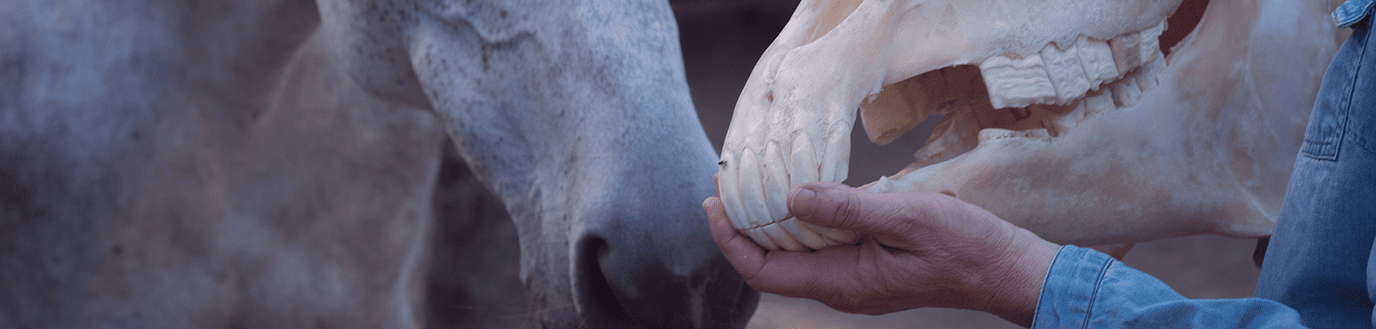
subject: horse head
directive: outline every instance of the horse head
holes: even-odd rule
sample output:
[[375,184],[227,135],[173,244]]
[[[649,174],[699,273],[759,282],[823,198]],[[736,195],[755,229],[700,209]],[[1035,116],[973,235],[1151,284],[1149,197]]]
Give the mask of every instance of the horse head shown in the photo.
[[390,102],[432,109],[478,179],[502,200],[516,225],[521,242],[521,276],[541,309],[536,311],[545,325],[563,327],[740,327],[749,316],[757,296],[725,262],[710,239],[699,203],[715,192],[711,182],[716,157],[697,118],[688,91],[672,12],[665,1],[400,1],[321,1],[322,32],[345,73],[368,93]]

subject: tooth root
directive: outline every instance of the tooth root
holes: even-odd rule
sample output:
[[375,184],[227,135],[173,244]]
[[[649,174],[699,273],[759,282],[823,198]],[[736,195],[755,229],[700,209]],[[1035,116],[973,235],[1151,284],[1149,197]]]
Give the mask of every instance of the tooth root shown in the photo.
[[764,194],[769,217],[771,219],[785,218],[788,214],[786,203],[787,194],[789,190],[789,179],[787,167],[783,158],[781,148],[778,142],[771,141],[766,146],[764,156]]
[[763,248],[767,250],[778,250],[781,248],[774,243],[770,237],[764,232],[762,228],[752,228],[741,230],[748,236]]
[[1055,43],[1047,45],[1040,53],[1050,79],[1056,91],[1057,97],[1056,105],[1066,105],[1084,95],[1091,87],[1090,83],[1073,45],[1062,51]]
[[1112,94],[1110,88],[1106,88],[1105,90],[1090,93],[1083,99],[1084,107],[1084,116],[1087,117],[1107,112],[1115,109],[1116,107]]
[[720,171],[720,175],[717,181],[719,185],[718,189],[725,209],[730,220],[735,228],[742,229],[753,227],[749,221],[753,219],[747,217],[743,205],[744,201],[738,185],[739,172],[744,164],[740,163],[739,157],[735,156],[736,152],[725,149],[723,152],[722,160],[725,165]]
[[1125,75],[1142,63],[1139,32],[1133,32],[1116,37],[1109,42],[1117,70],[1119,76]]
[[823,154],[819,164],[820,168],[819,175],[820,181],[835,182],[842,182],[848,177],[848,164],[850,149],[850,143],[849,136],[851,132],[849,124],[841,123],[831,124],[829,133],[825,141],[827,148]]
[[1015,60],[1002,56],[995,56],[988,59],[980,65],[986,86],[989,93],[990,101],[994,108],[1023,107],[1035,103],[1049,104],[1055,102],[1057,98],[1057,93],[1048,76],[1046,68],[1040,55],[1034,54],[1027,57]]
[[737,180],[744,213],[749,228],[770,223],[777,219],[769,216],[769,211],[765,202],[766,198],[763,181],[760,170],[763,164],[759,160],[759,155],[747,147],[740,155],[739,175]]
[[1077,127],[1079,122],[1084,119],[1085,113],[1086,101],[1082,100],[1074,106],[1072,110],[1064,114],[1055,117],[1044,119],[1043,126],[1048,129],[1052,136],[1059,136],[1065,134],[1071,129]]
[[830,241],[811,229],[806,228],[801,225],[801,221],[795,218],[790,218],[783,221],[778,224],[788,233],[798,240],[802,244],[811,249],[820,249],[830,245]]
[[818,233],[822,236],[834,242],[832,245],[849,244],[854,244],[860,241],[860,235],[853,231],[843,230],[819,226],[800,221],[801,225]]
[[760,228],[773,240],[773,242],[778,246],[787,251],[805,251],[808,249],[805,246],[791,236],[780,227],[779,223],[774,223]]
[[1087,37],[1081,36],[1074,45],[1075,50],[1086,76],[1090,83],[1092,89],[1097,90],[1103,84],[1115,80],[1119,74],[1114,59],[1112,49],[1107,42],[1093,39]]
[[1115,102],[1119,107],[1130,107],[1136,105],[1136,101],[1140,98],[1142,91],[1138,86],[1135,79],[1124,79],[1112,86],[1112,95]]
[[1140,32],[1140,47],[1141,53],[1140,58],[1143,63],[1149,63],[1154,61],[1161,57],[1159,38],[1164,31],[1167,25],[1166,20],[1144,31]]

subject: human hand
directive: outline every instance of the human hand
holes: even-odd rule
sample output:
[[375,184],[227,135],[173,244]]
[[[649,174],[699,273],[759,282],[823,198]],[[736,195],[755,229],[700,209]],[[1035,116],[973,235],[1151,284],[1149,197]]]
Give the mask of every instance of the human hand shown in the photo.
[[946,195],[930,193],[873,193],[834,183],[808,183],[796,187],[789,196],[788,209],[796,218],[816,225],[855,231],[867,236],[860,244],[831,247],[809,252],[767,251],[731,226],[720,199],[714,196],[704,201],[714,239],[727,259],[755,290],[787,296],[814,299],[845,313],[881,314],[922,307],[960,308],[987,311],[1024,326],[1030,325],[1045,275],[1059,247],[997,217],[981,208]]

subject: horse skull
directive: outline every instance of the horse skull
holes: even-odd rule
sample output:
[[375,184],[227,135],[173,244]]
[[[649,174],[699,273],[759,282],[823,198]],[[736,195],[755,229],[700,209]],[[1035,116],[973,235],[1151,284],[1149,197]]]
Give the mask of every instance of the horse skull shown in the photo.
[[1326,16],[1331,4],[1289,1],[1226,1],[1210,5],[1195,29],[1165,55],[1158,40],[1181,1],[1071,1],[981,0],[977,1],[813,0],[801,3],[788,24],[758,62],[739,98],[723,150],[718,189],[734,225],[767,249],[804,250],[859,241],[858,234],[806,224],[790,217],[785,204],[790,187],[813,181],[843,181],[847,174],[851,128],[859,111],[869,138],[886,144],[935,113],[944,117],[911,166],[863,187],[878,192],[918,191],[947,193],[980,206],[1053,242],[1084,244],[1127,243],[1191,234],[1212,233],[1243,237],[1263,236],[1270,233],[1319,80],[1341,37]]

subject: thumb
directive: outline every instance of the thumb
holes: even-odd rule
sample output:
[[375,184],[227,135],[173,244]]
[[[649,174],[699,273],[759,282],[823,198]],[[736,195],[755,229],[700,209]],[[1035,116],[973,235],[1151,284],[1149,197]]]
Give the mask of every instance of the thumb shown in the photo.
[[837,183],[825,182],[813,182],[797,186],[789,197],[788,206],[790,213],[799,219],[812,224],[832,228],[868,233],[888,234],[893,232],[896,224],[909,214],[911,208],[901,200],[896,199],[891,195],[866,191]]

